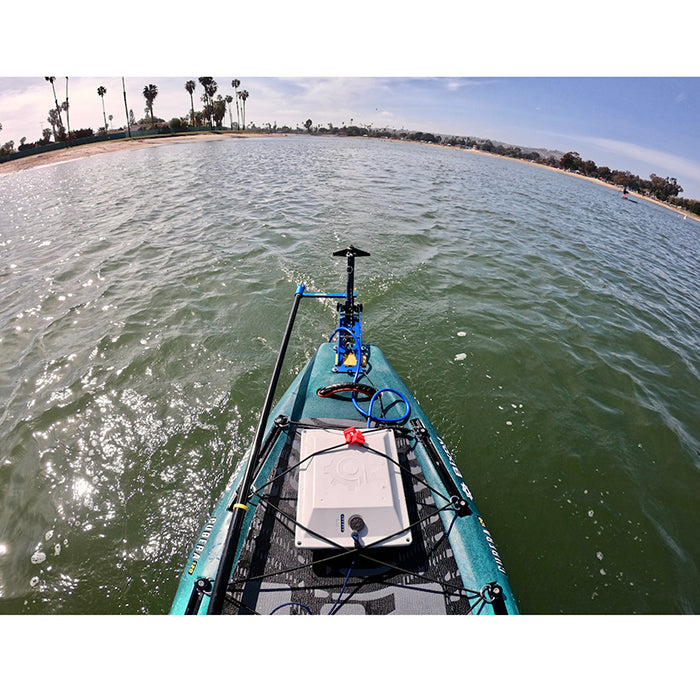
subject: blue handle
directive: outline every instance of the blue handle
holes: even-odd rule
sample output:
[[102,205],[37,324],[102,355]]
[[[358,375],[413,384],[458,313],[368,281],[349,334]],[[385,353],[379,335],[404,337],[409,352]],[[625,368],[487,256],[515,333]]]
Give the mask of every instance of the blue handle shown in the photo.
[[328,298],[345,298],[346,295],[342,293],[314,293],[310,292],[302,294],[305,297]]

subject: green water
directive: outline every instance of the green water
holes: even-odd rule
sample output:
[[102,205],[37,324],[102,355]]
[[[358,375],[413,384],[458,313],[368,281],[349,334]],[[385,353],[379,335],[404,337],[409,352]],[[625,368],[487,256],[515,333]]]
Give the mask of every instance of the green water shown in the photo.
[[[314,291],[343,291],[344,264],[329,253],[350,243],[373,253],[358,262],[357,289],[364,308],[365,341],[377,344],[416,394],[458,461],[496,542],[522,613],[700,613],[700,294],[698,287],[700,224],[651,204],[626,202],[613,190],[525,164],[414,144],[290,137],[176,144],[71,162],[0,177],[0,613],[167,613],[189,549],[254,429],[297,282]],[[284,388],[335,325],[330,301],[304,301],[281,380]]]

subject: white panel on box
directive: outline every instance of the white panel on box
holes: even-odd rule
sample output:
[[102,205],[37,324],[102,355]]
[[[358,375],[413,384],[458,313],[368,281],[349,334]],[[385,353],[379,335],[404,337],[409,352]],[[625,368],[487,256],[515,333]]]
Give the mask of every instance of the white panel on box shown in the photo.
[[390,429],[364,431],[365,444],[346,444],[343,431],[334,429],[302,429],[301,434],[297,522],[295,537],[296,546],[302,548],[333,548],[332,542],[345,547],[354,547],[350,520],[358,514],[365,523],[359,532],[360,545],[367,546],[382,540],[380,546],[408,545],[412,541],[394,434]]

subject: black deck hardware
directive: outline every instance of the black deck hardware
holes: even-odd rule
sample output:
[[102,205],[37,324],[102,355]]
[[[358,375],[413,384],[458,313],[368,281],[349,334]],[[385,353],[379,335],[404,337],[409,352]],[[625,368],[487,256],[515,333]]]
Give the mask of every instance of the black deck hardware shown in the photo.
[[[289,418],[284,415],[279,415],[275,420],[272,428],[261,448],[256,465],[253,465],[254,475],[251,484],[255,481],[261,469],[281,434],[289,423]],[[237,488],[227,509],[229,512],[233,512],[234,506],[239,500],[239,493]]]
[[201,578],[196,579],[193,585],[193,590],[187,605],[185,612],[186,615],[195,615],[198,611],[204,596],[207,593],[212,590],[212,585],[210,579],[199,577]]
[[[509,615],[505,604],[502,587],[495,582],[492,582],[483,587],[481,594],[485,601],[493,606],[494,613],[497,615]],[[485,597],[484,592],[489,595]]]
[[417,438],[426,451],[431,461],[437,470],[441,479],[445,486],[459,516],[464,516],[471,515],[471,511],[466,500],[459,490],[444,462],[440,456],[427,429],[420,420],[416,418],[410,421],[412,427]]

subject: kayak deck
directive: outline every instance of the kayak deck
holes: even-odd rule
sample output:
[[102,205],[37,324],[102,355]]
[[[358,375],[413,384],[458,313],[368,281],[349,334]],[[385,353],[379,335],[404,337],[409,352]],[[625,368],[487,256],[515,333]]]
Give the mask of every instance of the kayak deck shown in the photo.
[[[400,418],[405,411],[404,398],[410,407],[410,418],[391,424],[373,417],[376,427],[367,428],[354,403],[341,393],[330,396],[317,393],[339,381],[334,371],[334,345],[324,342],[293,381],[270,414],[258,466],[248,495],[242,534],[223,596],[221,613],[237,615],[352,614],[448,615],[453,614],[518,614],[505,570],[492,538],[457,467],[422,408],[376,345],[366,345],[367,367],[363,377],[374,387],[390,386],[402,393],[402,398],[382,397],[375,411],[386,418]],[[299,506],[303,432],[337,430],[342,449],[350,448],[342,438],[344,429],[357,428],[369,441],[373,431],[391,432],[396,452],[396,491],[403,493],[408,525],[399,525],[389,534],[410,537],[410,545],[383,546],[363,537],[356,544],[334,537],[321,548],[299,546]],[[185,566],[171,614],[206,614],[229,523],[240,499],[241,479],[248,456],[242,460],[203,530]],[[372,526],[362,503],[351,495],[346,502],[346,519],[360,513]],[[368,397],[356,399],[363,411],[369,408]]]
[[[255,497],[259,502],[226,594],[223,614],[360,614],[436,615],[477,613],[489,603],[477,592],[464,590],[457,563],[436,504],[409,440],[401,429],[395,431],[402,486],[405,492],[410,524],[411,543],[403,546],[361,546],[349,551],[342,548],[302,549],[295,546],[294,527],[299,484],[300,436],[302,428],[343,428],[362,425],[356,421],[305,420],[298,424],[290,423],[285,427],[286,441],[269,480]],[[456,512],[447,517],[457,518]]]
[[[361,306],[354,303],[354,258],[370,255],[352,246],[332,254],[347,259],[347,286],[345,294],[308,293],[299,284],[253,440],[204,527],[182,575],[170,614],[258,614],[367,615],[518,614],[502,561],[458,467],[416,399],[377,346],[362,343]],[[297,375],[273,409],[272,403],[299,302],[305,297],[340,298],[337,328]]]

